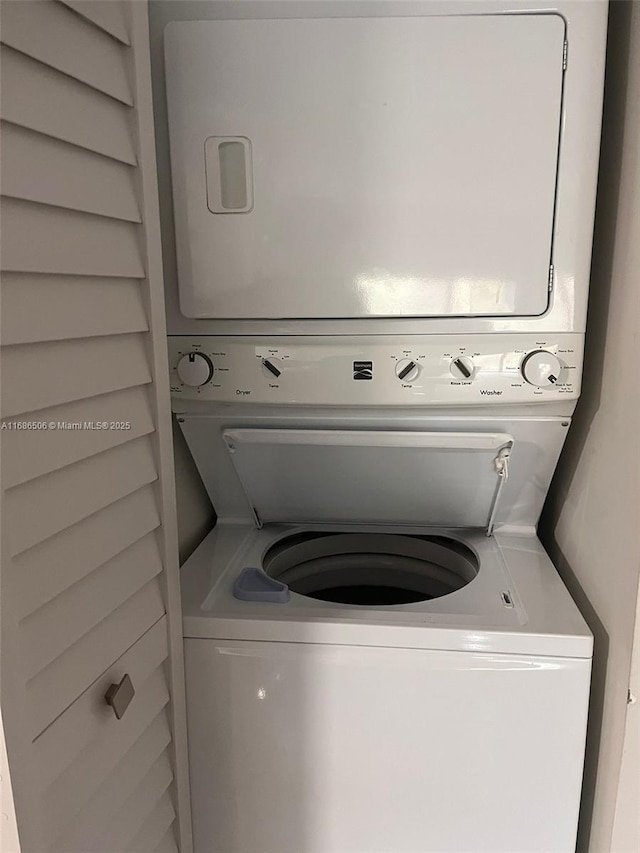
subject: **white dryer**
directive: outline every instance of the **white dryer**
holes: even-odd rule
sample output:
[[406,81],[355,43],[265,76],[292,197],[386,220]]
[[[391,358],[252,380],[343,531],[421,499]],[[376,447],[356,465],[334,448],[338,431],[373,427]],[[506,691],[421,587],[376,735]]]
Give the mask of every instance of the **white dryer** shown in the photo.
[[[503,384],[506,402],[442,407],[321,407],[314,404],[332,381],[337,396],[346,377],[354,389],[353,362],[361,360],[357,342],[324,343],[321,358],[302,340],[295,356],[307,390],[297,390],[295,364],[278,353],[288,404],[264,406],[231,399],[216,406],[185,400],[179,422],[218,514],[218,524],[183,568],[184,627],[194,828],[197,853],[417,853],[533,853],[574,850],[581,783],[592,651],[592,636],[536,537],[535,526],[570,420],[562,414],[566,364],[542,403],[514,405],[521,389],[504,367],[475,381]],[[203,343],[202,354],[226,353],[230,370],[253,362],[254,378],[243,377],[243,391],[270,383],[256,342],[214,340]],[[402,384],[391,362],[382,382],[375,357],[369,394]],[[436,397],[439,383],[422,378],[424,395]],[[460,387],[448,380],[453,401]],[[506,352],[495,364],[510,362]]]
[[174,209],[178,287],[171,262],[168,266],[168,323],[170,334],[475,334],[495,331],[584,332],[599,148],[607,9],[607,1],[483,0],[263,0],[238,4],[217,0],[187,3],[155,5],[151,12],[165,22],[164,42],[173,196],[162,201]]

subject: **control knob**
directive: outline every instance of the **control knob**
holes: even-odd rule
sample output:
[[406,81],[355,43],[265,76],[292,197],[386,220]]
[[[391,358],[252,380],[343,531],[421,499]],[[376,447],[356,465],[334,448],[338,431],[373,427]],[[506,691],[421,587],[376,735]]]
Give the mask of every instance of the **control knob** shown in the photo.
[[177,373],[182,383],[190,387],[199,387],[209,382],[213,376],[214,370],[212,362],[205,354],[198,352],[191,352],[181,357],[177,365]]
[[453,377],[459,380],[468,381],[472,379],[475,371],[475,367],[471,358],[464,356],[460,356],[453,359],[450,365],[450,371]]
[[262,360],[262,367],[266,375],[273,379],[278,379],[282,372],[282,364],[280,360],[276,358],[270,357],[270,358]]
[[420,365],[411,359],[401,359],[396,364],[395,369],[396,375],[398,379],[407,383],[411,383],[417,379],[420,373],[421,369]]
[[559,360],[553,353],[542,350],[538,350],[528,354],[521,363],[521,372],[525,380],[532,385],[536,387],[543,388],[552,386],[558,382],[562,366]]

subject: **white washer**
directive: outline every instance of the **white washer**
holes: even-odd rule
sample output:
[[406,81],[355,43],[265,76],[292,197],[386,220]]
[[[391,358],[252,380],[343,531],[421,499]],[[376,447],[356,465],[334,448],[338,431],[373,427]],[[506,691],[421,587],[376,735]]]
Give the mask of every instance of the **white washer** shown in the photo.
[[[361,410],[255,406],[235,402],[217,406],[214,413],[181,412],[179,422],[219,515],[217,526],[183,568],[184,625],[194,829],[197,853],[373,853],[436,853],[573,851],[581,786],[592,649],[592,636],[535,535],[535,525],[570,419],[522,407]],[[557,388],[543,409],[554,411]],[[310,396],[317,385],[308,371]]]

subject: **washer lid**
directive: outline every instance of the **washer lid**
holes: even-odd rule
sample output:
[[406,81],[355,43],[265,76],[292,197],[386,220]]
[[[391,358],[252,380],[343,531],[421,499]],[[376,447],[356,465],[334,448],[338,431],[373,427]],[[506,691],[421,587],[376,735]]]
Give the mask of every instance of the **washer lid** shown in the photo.
[[490,534],[503,485],[508,475],[508,458],[515,439],[507,433],[421,432],[273,429],[231,429],[223,431],[223,437],[259,527],[266,522],[398,524],[444,527],[482,527]]

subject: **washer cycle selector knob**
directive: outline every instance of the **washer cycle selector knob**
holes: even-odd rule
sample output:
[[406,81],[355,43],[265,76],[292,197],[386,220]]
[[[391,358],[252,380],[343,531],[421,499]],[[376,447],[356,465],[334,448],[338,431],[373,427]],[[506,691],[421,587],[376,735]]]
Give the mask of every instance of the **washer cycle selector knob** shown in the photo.
[[417,379],[420,373],[421,368],[416,362],[410,359],[401,359],[396,364],[395,371],[398,379],[407,383],[411,383]]
[[521,363],[521,372],[525,380],[532,385],[541,388],[550,387],[557,383],[561,372],[562,366],[559,360],[553,353],[542,350],[538,350],[528,354]]
[[475,370],[473,362],[470,357],[460,356],[453,359],[450,365],[450,372],[456,379],[463,380],[472,380]]
[[180,379],[183,384],[191,387],[199,387],[209,382],[213,376],[214,368],[210,359],[202,353],[198,352],[190,352],[182,357],[177,365],[177,372]]

